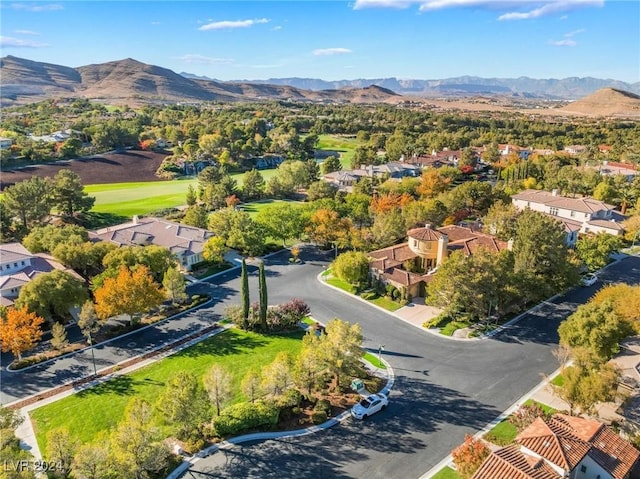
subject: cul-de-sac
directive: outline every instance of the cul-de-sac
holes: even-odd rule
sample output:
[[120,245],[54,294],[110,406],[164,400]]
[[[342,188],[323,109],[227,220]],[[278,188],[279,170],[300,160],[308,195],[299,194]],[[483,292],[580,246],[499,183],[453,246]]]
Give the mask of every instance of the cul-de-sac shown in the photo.
[[640,471],[640,3],[605,0],[439,1],[356,0],[352,2],[47,2],[35,1],[2,5],[0,85],[0,479],[386,478],[390,479],[639,479]]

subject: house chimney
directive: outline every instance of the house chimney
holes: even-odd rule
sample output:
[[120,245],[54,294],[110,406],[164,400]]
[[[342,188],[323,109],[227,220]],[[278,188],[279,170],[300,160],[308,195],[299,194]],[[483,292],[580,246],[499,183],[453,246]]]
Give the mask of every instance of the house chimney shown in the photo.
[[427,229],[432,229],[432,224],[428,223],[427,224],[426,222],[424,227]]
[[134,215],[132,219],[134,225],[137,225],[139,222],[139,217],[138,215]]
[[551,193],[552,193],[552,196],[558,196],[558,191],[557,189],[553,189]]
[[507,241],[507,250],[511,251],[513,250],[513,246],[514,242],[513,238],[512,238]]

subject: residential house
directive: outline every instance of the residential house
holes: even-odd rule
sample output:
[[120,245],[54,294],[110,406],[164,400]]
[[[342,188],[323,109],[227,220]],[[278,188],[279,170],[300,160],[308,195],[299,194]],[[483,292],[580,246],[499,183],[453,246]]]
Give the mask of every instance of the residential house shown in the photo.
[[570,155],[578,155],[586,152],[588,148],[584,145],[569,145],[564,148],[564,151]]
[[0,245],[0,304],[4,306],[11,306],[19,295],[20,289],[26,284],[33,280],[38,275],[56,270],[66,271],[82,281],[84,279],[72,270],[67,268],[49,255],[42,253],[32,254],[23,246],[19,243],[10,243]]
[[480,232],[476,228],[453,225],[435,229],[430,225],[412,229],[407,232],[408,242],[370,252],[370,273],[373,278],[386,284],[390,284],[404,292],[410,297],[423,296],[425,286],[432,278],[437,269],[447,257],[449,253],[458,250],[469,256],[481,248],[496,252],[511,248],[511,244],[497,239],[493,236]]
[[578,238],[574,234],[577,224],[581,224],[579,233],[596,233],[605,232],[617,236],[623,233],[621,222],[624,218],[618,213],[614,211],[615,207],[598,200],[587,197],[572,198],[559,195],[557,190],[550,192],[539,190],[525,190],[512,196],[512,203],[520,210],[527,208],[548,214],[563,222],[568,235],[567,244],[573,245]]
[[203,229],[152,217],[142,218],[134,217],[132,222],[106,228],[90,233],[90,238],[98,240],[109,241],[119,246],[138,245],[145,246],[150,244],[166,247],[174,254],[183,269],[190,271],[194,265],[203,261],[203,255],[204,243],[215,234]]
[[537,418],[516,437],[515,444],[493,451],[472,477],[472,479],[559,479],[563,478],[578,479],[634,479],[638,477],[640,452],[606,425],[594,420],[558,413],[547,419]]
[[405,177],[416,177],[420,175],[420,168],[412,164],[408,164],[400,162],[391,162],[383,165],[362,165],[360,169],[346,170],[341,170],[323,175],[323,180],[333,184],[343,191],[350,192],[354,184],[361,179],[365,177],[374,178],[387,178],[399,180]]
[[599,173],[604,176],[612,176],[623,175],[628,182],[634,181],[635,177],[640,176],[640,167],[634,164],[630,163],[615,162],[604,160],[602,164],[596,167]]

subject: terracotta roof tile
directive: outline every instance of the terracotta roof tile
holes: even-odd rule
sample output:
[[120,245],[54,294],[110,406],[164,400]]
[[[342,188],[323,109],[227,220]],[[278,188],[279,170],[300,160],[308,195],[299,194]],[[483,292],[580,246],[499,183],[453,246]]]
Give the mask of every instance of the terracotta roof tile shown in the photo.
[[611,429],[604,425],[591,441],[593,447],[589,455],[616,479],[624,479],[629,472],[634,466],[640,456],[640,452],[633,447],[629,442],[624,440]]
[[440,232],[429,227],[421,227],[412,229],[407,232],[407,236],[411,238],[416,239],[420,241],[436,241],[443,237],[443,233]]
[[545,464],[543,460],[524,454],[517,445],[512,445],[495,451],[494,450],[472,477],[472,479],[560,479],[561,477],[549,466]]

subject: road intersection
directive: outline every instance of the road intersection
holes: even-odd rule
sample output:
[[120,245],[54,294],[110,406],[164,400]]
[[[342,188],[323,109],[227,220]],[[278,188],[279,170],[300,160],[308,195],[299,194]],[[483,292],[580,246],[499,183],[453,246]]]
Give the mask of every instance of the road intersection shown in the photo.
[[[492,338],[470,342],[452,341],[423,332],[385,312],[321,285],[315,277],[329,264],[331,256],[310,248],[302,248],[303,264],[288,264],[288,254],[275,255],[266,260],[270,302],[275,304],[297,296],[308,303],[315,318],[324,322],[336,317],[361,324],[365,338],[364,347],[377,353],[379,344],[385,344],[383,356],[394,368],[397,379],[386,411],[363,423],[350,421],[315,435],[243,445],[224,451],[198,462],[192,473],[200,471],[220,477],[383,477],[416,478],[436,464],[461,442],[465,433],[474,433],[496,417],[559,366],[551,351],[557,344],[557,325],[580,304],[586,301],[600,285],[575,289],[536,310]],[[193,332],[220,319],[226,306],[239,301],[239,272],[233,270],[208,282],[191,285],[190,292],[207,292],[213,296],[213,304],[95,348],[98,369],[107,367]],[[24,372],[0,371],[0,399],[3,404],[91,374],[93,369],[88,350]],[[640,258],[628,257],[600,274],[603,280],[636,283],[640,280]],[[252,297],[257,298],[257,278],[251,277]]]

